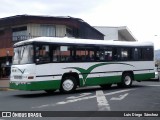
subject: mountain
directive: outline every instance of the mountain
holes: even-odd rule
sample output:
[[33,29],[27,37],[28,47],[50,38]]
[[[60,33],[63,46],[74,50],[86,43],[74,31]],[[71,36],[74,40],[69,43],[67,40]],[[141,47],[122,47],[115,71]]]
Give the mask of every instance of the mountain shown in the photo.
[[159,50],[155,50],[155,58],[156,60],[160,60],[160,48]]

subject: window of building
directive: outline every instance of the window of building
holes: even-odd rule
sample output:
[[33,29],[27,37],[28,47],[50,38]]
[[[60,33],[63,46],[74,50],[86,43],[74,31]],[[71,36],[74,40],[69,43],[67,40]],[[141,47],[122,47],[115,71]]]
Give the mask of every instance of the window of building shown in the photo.
[[41,25],[40,30],[41,28],[41,35],[40,36],[53,37],[55,36],[56,31],[55,30],[55,26],[51,25]]
[[73,29],[68,27],[66,29],[66,36],[69,37],[73,37]]
[[15,41],[19,41],[26,40],[28,38],[27,33],[27,26],[23,26],[21,27],[17,27],[12,29],[12,40]]

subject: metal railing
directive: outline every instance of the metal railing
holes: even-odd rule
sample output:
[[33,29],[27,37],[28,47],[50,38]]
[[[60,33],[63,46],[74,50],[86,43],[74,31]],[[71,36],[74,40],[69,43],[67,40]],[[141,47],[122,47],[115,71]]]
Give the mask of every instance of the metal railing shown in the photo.
[[37,37],[41,37],[39,36],[30,36],[24,35],[20,35],[18,36],[12,36],[12,40],[15,44],[15,42],[23,41],[29,39],[36,38]]

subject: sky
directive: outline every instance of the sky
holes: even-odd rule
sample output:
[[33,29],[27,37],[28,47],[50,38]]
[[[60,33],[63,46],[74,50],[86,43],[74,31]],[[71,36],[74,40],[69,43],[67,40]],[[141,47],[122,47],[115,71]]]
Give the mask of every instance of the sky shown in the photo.
[[80,18],[91,25],[92,26],[111,26],[115,27],[120,26],[127,26],[135,38],[139,41],[151,41],[155,43],[155,49],[160,49],[160,13],[160,0],[24,0],[26,1],[20,0],[1,0],[0,14],[0,18],[17,15],[27,14],[30,15],[37,15],[60,16],[68,16]]

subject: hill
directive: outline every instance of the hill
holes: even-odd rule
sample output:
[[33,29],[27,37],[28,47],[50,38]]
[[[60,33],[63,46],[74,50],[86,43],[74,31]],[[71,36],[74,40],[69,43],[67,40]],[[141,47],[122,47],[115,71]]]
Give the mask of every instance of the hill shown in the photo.
[[160,60],[160,48],[159,50],[155,50],[155,58],[156,60]]

